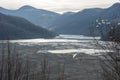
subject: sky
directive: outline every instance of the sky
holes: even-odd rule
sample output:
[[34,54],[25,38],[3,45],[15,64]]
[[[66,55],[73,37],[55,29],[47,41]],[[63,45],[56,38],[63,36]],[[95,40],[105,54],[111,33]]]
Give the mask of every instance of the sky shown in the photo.
[[36,8],[40,9],[44,9],[60,13],[71,11],[79,11],[86,8],[93,8],[95,7],[100,8],[104,8],[108,7],[117,2],[120,2],[119,0],[0,0],[0,7],[4,7],[5,8],[10,9],[14,10],[12,9],[17,9],[21,7],[22,6],[26,5],[30,5]]

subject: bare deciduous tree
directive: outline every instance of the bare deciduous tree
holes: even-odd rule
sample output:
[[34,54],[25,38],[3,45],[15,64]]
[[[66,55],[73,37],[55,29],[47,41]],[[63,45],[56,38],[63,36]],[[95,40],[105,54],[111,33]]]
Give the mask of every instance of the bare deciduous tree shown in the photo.
[[[50,74],[50,65],[48,59],[47,54],[44,54],[44,56],[42,56],[41,64],[38,66],[41,66],[40,70],[36,71],[33,70],[36,70],[31,67],[31,63],[33,63],[27,54],[25,57],[23,54],[17,52],[16,46],[12,46],[12,45],[9,41],[8,39],[8,41],[4,43],[4,40],[0,45],[0,80],[50,80],[50,77],[52,77]],[[64,68],[63,66],[60,70],[60,73],[58,77],[58,80],[65,80],[64,77]],[[24,54],[26,54],[25,52]]]
[[[120,27],[117,21],[116,24],[114,21],[113,23],[110,21],[102,20],[98,21],[97,19],[97,25],[95,29],[97,29],[102,37],[103,40],[107,40],[109,41],[105,41],[103,42],[95,39],[96,45],[97,46],[103,49],[104,51],[99,58],[102,70],[102,76],[103,80],[120,80],[120,37],[119,39],[120,35],[119,30],[120,32]],[[95,30],[90,31],[93,32],[92,35],[95,34],[95,32],[94,34]]]

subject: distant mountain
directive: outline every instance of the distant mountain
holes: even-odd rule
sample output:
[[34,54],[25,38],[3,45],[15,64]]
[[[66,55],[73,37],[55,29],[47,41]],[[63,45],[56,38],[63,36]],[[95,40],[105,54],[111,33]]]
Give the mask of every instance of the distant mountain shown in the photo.
[[35,24],[46,28],[47,27],[48,27],[52,20],[53,21],[55,18],[56,20],[56,17],[60,16],[60,14],[53,12],[41,9],[37,9],[31,6],[25,5],[27,6],[24,6],[16,10],[11,10],[5,9],[1,7],[0,10],[0,12],[4,14],[11,15],[15,16],[22,17]]
[[[49,28],[51,30],[56,32],[57,33],[63,34],[67,34],[84,35],[91,36],[90,32],[90,29],[94,28],[92,27],[95,26],[96,26],[96,20],[98,19],[102,19],[100,20],[104,19],[109,20],[109,21],[114,23],[114,24],[120,21],[120,3],[116,3],[114,4],[110,7],[105,9],[97,8],[85,9],[81,11],[77,12],[67,12],[61,15],[56,13],[40,9],[37,9],[33,7],[29,6],[24,6],[17,10],[7,10],[3,8],[0,8],[0,12],[7,14],[12,15],[23,17],[28,20],[34,23],[34,24],[41,25],[41,26]],[[94,35],[100,35],[98,34],[94,33],[96,34]],[[109,32],[108,30],[107,32]]]
[[66,34],[75,34],[80,35],[78,34],[82,35],[86,35],[90,34],[89,29],[91,25],[92,27],[91,23],[96,19],[97,19],[98,15],[103,11],[103,9],[95,8],[91,9],[86,9],[82,11],[75,13],[70,14],[68,15],[64,14],[62,15],[53,22],[50,28],[54,30],[52,31],[55,31],[59,33]]
[[110,7],[106,9],[100,14],[100,18],[105,19],[107,19],[111,20],[116,18],[120,18],[120,3],[116,3],[114,4]]
[[[104,36],[102,36],[102,40],[110,40],[114,38],[112,38],[113,36],[116,41],[120,41],[120,37],[119,39],[120,35],[119,37],[120,33],[120,3],[116,3],[114,4],[110,7],[104,10],[102,14],[101,12],[100,18],[103,19],[105,19],[109,20],[111,24],[107,26],[106,25],[107,29],[110,29],[106,31],[104,30],[106,29],[102,30],[106,33],[104,33]],[[114,34],[113,31],[113,27],[114,29]]]
[[67,16],[75,14],[77,12],[66,12],[61,15]]
[[37,26],[26,20],[22,18],[11,16],[5,15],[1,13],[0,14],[0,40],[3,39],[1,40],[8,39],[25,39],[40,38],[52,38],[56,36],[56,34],[43,28]]
[[[120,3],[116,3],[114,4],[110,7],[105,9],[97,8],[85,9],[79,12],[66,15],[66,14],[61,15],[59,18],[58,18],[52,23],[50,28],[54,31],[55,31],[62,34],[77,34],[90,36],[91,35],[90,33],[90,29],[94,28],[91,26],[96,26],[96,20],[99,19],[106,19],[112,22],[116,22],[117,19],[117,21],[119,20],[120,22]],[[97,35],[99,34],[94,34]]]

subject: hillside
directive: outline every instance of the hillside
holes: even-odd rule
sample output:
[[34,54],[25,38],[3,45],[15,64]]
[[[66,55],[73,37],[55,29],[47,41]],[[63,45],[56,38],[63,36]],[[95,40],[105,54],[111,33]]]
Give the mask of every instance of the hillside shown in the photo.
[[114,23],[115,22],[116,22],[120,21],[120,3],[116,3],[114,4],[110,7],[105,9],[97,8],[85,9],[76,13],[70,14],[72,15],[68,14],[69,15],[65,14],[62,15],[58,18],[51,24],[50,29],[52,29],[52,30],[62,34],[66,34],[83,35],[91,36],[90,31],[91,28],[92,30],[93,26],[96,26],[96,20],[99,19],[103,20],[107,20]]
[[[119,41],[120,39],[119,37],[120,33],[120,3],[116,3],[114,4],[110,7],[106,9],[101,13],[100,18],[100,19],[107,20],[111,23],[109,25],[101,26],[104,32],[105,32],[102,37],[103,40],[113,40],[114,38],[115,41]],[[106,30],[107,28],[107,32]]]
[[51,38],[56,36],[56,34],[43,28],[37,26],[22,18],[11,16],[5,15],[0,13],[0,39],[25,39],[40,38]]
[[49,24],[50,26],[51,21],[54,21],[52,20],[57,19],[55,18],[61,15],[59,14],[54,12],[41,9],[38,9],[31,6],[25,5],[27,6],[24,6],[16,10],[9,10],[1,7],[0,10],[0,12],[4,14],[11,15],[15,16],[22,17],[35,24],[46,28],[48,27]]
[[70,15],[71,14],[67,15],[65,14],[64,16],[64,14],[55,20],[52,24],[50,28],[54,29],[52,30],[57,32],[59,32],[57,33],[68,34],[73,34],[77,35],[75,34],[80,35],[90,35],[89,29],[92,25],[90,24],[95,20],[96,20],[100,12],[102,12],[102,9],[96,8],[92,8],[94,9],[86,9],[82,11],[75,13],[74,13]]

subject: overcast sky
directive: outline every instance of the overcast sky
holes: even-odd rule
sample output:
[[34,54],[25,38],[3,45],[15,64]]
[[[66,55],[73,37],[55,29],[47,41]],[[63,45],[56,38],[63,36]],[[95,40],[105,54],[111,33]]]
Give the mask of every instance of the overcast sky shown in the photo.
[[45,9],[57,12],[61,12],[72,11],[77,11],[81,10],[85,8],[98,7],[105,8],[110,6],[114,3],[120,1],[118,0],[0,0],[0,6],[8,9],[17,9],[22,6],[25,5],[30,5],[37,8],[41,9]]

